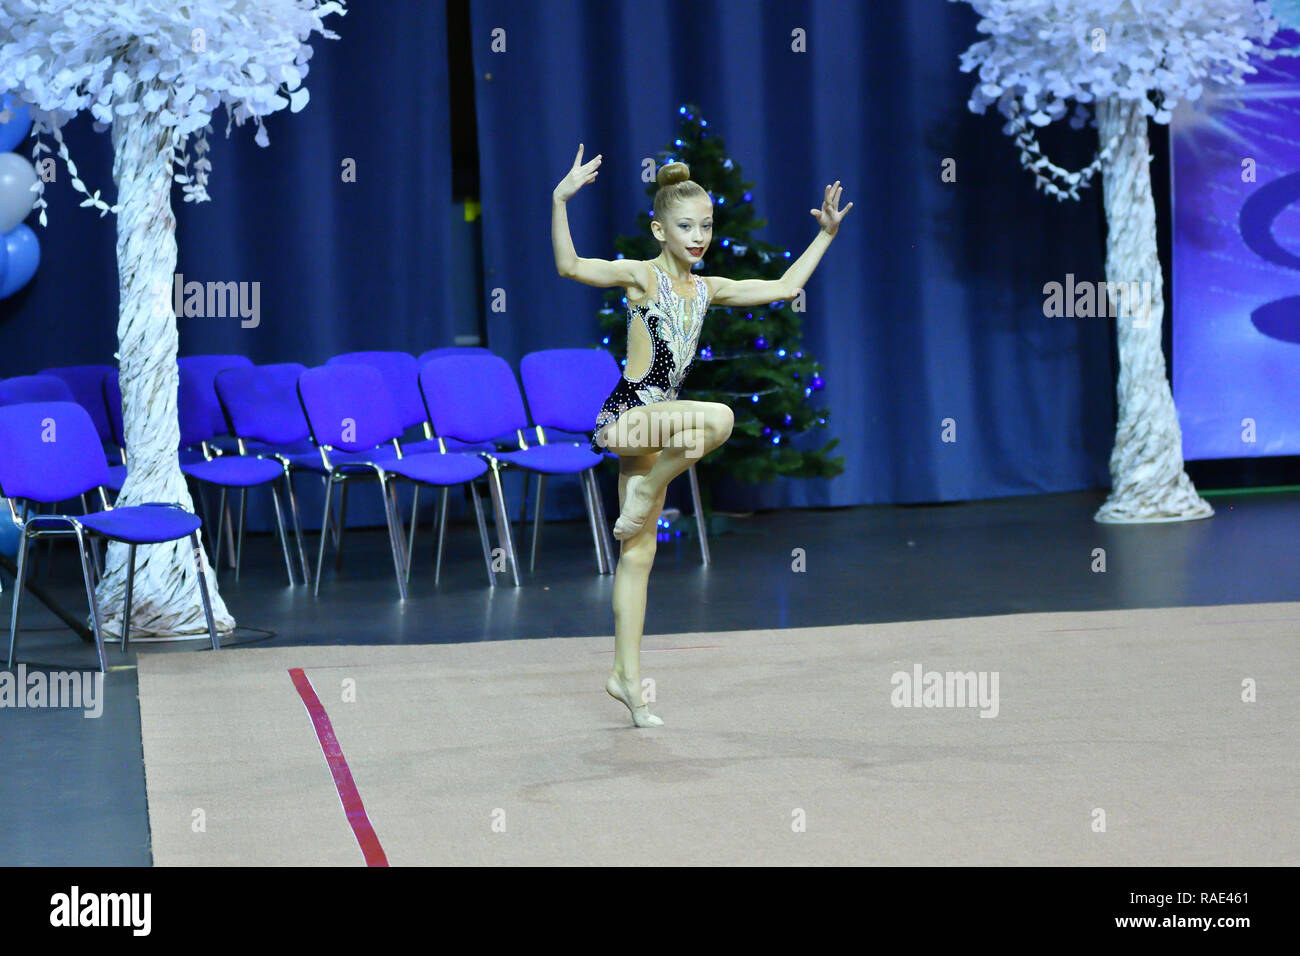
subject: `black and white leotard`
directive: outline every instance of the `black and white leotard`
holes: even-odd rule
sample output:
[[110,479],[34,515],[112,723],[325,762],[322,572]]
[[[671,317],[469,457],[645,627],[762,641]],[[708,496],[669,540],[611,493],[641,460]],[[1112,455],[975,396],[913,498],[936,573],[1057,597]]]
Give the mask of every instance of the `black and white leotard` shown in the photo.
[[640,305],[628,304],[628,340],[630,348],[633,319],[640,318],[648,334],[652,349],[652,358],[646,373],[637,380],[627,379],[626,371],[605,401],[597,417],[590,448],[599,455],[604,452],[604,430],[616,423],[619,416],[630,408],[678,399],[679,390],[695,355],[698,339],[708,302],[708,289],[703,277],[694,276],[695,294],[684,298],[677,294],[668,275],[655,263],[651,262],[657,276],[658,294]]

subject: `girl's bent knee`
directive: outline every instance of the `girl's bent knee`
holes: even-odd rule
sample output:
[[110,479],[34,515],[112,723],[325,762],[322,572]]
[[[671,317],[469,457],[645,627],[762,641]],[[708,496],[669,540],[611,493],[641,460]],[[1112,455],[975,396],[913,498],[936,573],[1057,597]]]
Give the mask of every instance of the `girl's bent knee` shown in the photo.
[[708,420],[710,427],[719,434],[724,436],[729,434],[734,424],[734,413],[730,407],[721,403],[712,403]]
[[720,444],[726,441],[731,435],[734,425],[734,413],[730,408],[724,405],[722,408],[724,413],[720,425]]
[[706,427],[709,435],[709,444],[710,450],[721,446],[731,435],[734,424],[734,414],[729,407],[718,403],[715,409],[708,419]]

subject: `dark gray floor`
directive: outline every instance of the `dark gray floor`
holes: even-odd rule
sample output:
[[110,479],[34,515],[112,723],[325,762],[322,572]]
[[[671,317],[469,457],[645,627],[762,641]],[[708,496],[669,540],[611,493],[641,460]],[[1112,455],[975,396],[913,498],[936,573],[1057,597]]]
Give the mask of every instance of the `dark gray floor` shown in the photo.
[[[687,534],[662,542],[650,586],[647,633],[832,625],[1024,612],[1266,602],[1300,600],[1300,562],[1296,562],[1300,493],[1213,497],[1218,515],[1204,522],[1108,527],[1091,521],[1102,494],[1078,493],[933,506],[861,508],[770,513],[732,521],[711,538],[713,566],[702,568],[697,542]],[[586,522],[548,524],[536,573],[527,573],[527,534],[515,525],[524,586],[515,590],[506,575],[490,590],[472,525],[452,526],[440,586],[433,588],[433,537],[424,526],[417,547],[410,600],[400,605],[385,536],[379,529],[349,532],[342,572],[327,568],[319,600],[302,587],[287,589],[279,553],[268,536],[249,538],[240,583],[223,569],[220,590],[242,628],[226,647],[319,644],[410,644],[612,634],[611,576],[598,576]],[[0,864],[147,865],[151,862],[134,664],[138,653],[207,653],[204,642],[136,647],[125,657],[111,644],[105,715],[94,721],[68,710],[0,709]],[[94,666],[93,651],[29,598],[19,659],[31,666],[65,669]],[[42,582],[83,613],[71,551],[61,552]],[[807,570],[792,571],[796,549],[802,549]],[[1094,571],[1098,549],[1104,549],[1105,572]]]

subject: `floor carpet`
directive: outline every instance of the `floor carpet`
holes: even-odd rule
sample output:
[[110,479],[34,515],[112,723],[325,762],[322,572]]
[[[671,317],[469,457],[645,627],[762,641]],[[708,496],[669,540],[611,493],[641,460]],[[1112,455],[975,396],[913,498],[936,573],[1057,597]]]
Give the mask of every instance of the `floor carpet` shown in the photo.
[[575,637],[414,646],[312,646],[139,656],[140,709],[153,856],[155,865],[557,864],[809,864],[1296,865],[1300,840],[1292,815],[1300,797],[1300,603],[986,616],[881,624],[647,635],[642,659],[664,727],[640,730],[602,688],[612,662],[612,637]]

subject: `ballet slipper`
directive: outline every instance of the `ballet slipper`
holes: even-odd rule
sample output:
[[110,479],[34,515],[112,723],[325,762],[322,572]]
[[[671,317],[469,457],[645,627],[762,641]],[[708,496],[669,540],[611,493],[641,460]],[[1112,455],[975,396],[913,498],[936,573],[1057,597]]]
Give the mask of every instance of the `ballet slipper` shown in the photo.
[[637,727],[654,727],[663,725],[663,720],[649,712],[648,705],[642,702],[634,706],[632,702],[633,696],[616,674],[611,673],[606,684],[606,691],[613,697],[626,705],[631,713],[633,721]]
[[632,475],[628,477],[625,493],[625,504],[613,528],[613,536],[619,540],[625,540],[635,535],[642,529],[648,516],[652,502],[646,502],[644,511],[640,513],[639,518],[633,509],[634,502],[639,503],[639,497],[637,489],[645,477],[641,475]]

